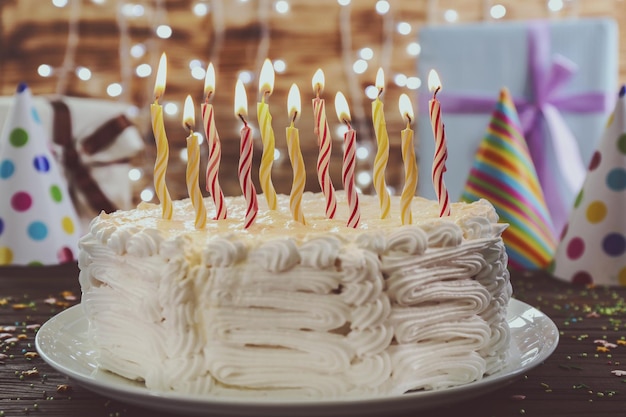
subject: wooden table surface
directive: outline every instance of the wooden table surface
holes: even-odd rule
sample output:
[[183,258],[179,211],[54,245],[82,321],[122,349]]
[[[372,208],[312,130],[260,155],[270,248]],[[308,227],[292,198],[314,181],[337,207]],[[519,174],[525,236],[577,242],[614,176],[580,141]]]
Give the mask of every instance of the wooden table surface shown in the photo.
[[[512,276],[515,297],[538,308],[552,318],[560,330],[560,341],[555,353],[545,362],[513,382],[492,393],[470,400],[423,412],[403,413],[404,417],[422,415],[451,416],[626,416],[626,288],[577,287],[556,280],[544,273],[521,274],[516,272]],[[37,355],[34,342],[38,326],[64,309],[80,301],[80,289],[77,279],[78,272],[75,265],[39,268],[0,267],[0,417],[32,415],[67,417],[168,416],[172,415],[132,406],[92,393],[53,369]]]

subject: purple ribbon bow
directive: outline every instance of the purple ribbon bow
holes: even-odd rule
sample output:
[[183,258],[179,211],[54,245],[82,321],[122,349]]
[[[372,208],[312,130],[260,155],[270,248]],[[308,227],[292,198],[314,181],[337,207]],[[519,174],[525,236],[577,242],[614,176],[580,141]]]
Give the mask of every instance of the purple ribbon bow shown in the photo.
[[[563,95],[560,91],[571,79],[577,70],[576,64],[564,56],[556,55],[550,61],[550,30],[546,21],[531,21],[528,26],[528,57],[532,96],[530,100],[523,98],[514,99],[520,117],[520,121],[556,232],[560,233],[566,223],[569,210],[562,199],[558,184],[551,172],[545,156],[545,146],[552,146],[556,160],[556,168],[570,190],[575,194],[581,188],[586,172],[575,137],[561,115],[561,111],[585,113],[596,112],[606,112],[611,106],[612,95],[604,92],[587,92]],[[497,95],[490,96],[468,93],[446,93],[442,91],[439,96],[446,113],[466,114],[492,112],[497,102]],[[544,126],[548,129],[549,135],[544,136]]]

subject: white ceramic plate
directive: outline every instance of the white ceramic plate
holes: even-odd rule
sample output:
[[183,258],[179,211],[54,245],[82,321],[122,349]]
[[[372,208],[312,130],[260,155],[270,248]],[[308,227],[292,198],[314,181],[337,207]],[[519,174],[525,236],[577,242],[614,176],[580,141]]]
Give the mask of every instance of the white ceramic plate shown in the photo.
[[203,397],[150,391],[144,385],[98,369],[95,360],[95,351],[86,339],[87,321],[83,314],[81,306],[75,306],[53,317],[40,328],[36,336],[36,346],[42,358],[54,368],[90,390],[107,397],[149,408],[177,413],[228,416],[325,416],[359,416],[388,415],[435,407],[481,395],[499,388],[544,361],[556,348],[558,341],[558,328],[546,315],[519,300],[510,300],[507,319],[511,330],[510,361],[503,370],[474,383],[442,390],[424,391],[386,397],[357,399],[308,401],[285,401],[264,399]]

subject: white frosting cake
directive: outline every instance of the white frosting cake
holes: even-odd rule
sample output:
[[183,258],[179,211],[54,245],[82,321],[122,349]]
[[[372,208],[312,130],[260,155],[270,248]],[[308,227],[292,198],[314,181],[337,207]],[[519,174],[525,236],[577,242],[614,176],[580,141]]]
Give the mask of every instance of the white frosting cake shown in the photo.
[[[174,220],[162,220],[160,206],[143,203],[135,210],[103,214],[94,219],[87,234],[81,239],[79,260],[82,305],[89,322],[89,338],[97,352],[99,367],[131,379],[144,381],[148,389],[205,395],[324,398],[399,394],[413,390],[442,388],[468,383],[501,369],[505,362],[510,338],[505,312],[511,293],[505,248],[500,236],[506,225],[498,224],[495,209],[486,201],[452,204],[452,216],[439,219],[437,203],[417,197],[413,203],[413,225],[400,225],[399,199],[393,199],[390,219],[380,220],[377,197],[360,195],[361,223],[357,230],[345,227],[345,213],[339,212],[335,220],[324,219],[324,197],[320,194],[304,193],[303,206],[308,225],[292,221],[287,196],[278,196],[278,211],[267,210],[261,195],[256,223],[243,231],[244,198],[227,198],[229,220],[209,221],[205,230],[194,229],[194,212],[188,199],[174,202]],[[339,197],[339,206],[347,206]]]

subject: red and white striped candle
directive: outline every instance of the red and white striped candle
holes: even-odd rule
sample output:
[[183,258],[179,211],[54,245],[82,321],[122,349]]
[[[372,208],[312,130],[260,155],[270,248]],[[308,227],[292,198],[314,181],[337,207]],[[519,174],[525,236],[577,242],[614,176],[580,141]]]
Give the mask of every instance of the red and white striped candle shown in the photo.
[[238,168],[238,175],[240,184],[246,203],[246,211],[244,223],[244,228],[248,228],[255,222],[258,211],[258,202],[255,188],[251,178],[251,173],[253,150],[252,132],[246,121],[247,111],[247,95],[242,81],[238,80],[236,84],[235,93],[235,116],[239,118],[243,121],[244,125],[241,130],[240,152],[240,156]]
[[348,129],[344,135],[344,148],[342,170],[342,181],[347,197],[349,209],[349,214],[347,223],[347,227],[357,228],[359,226],[360,218],[359,200],[355,185],[356,143],[356,133],[350,124],[351,120],[349,108],[346,100],[344,96],[341,92],[337,92],[335,99],[335,106],[338,119],[347,125]]
[[433,98],[428,102],[432,128],[435,142],[435,150],[432,171],[432,179],[439,204],[439,217],[450,216],[450,205],[448,193],[444,182],[443,175],[446,170],[447,148],[444,126],[442,122],[440,104],[436,97],[437,93],[441,88],[441,83],[437,74],[434,70],[431,70],[428,78],[429,91],[433,92]]
[[312,100],[315,123],[315,127],[314,131],[318,138],[319,152],[317,162],[317,171],[319,183],[326,202],[325,210],[327,219],[334,218],[337,206],[335,192],[329,172],[329,168],[332,146],[332,142],[327,121],[325,107],[325,100],[319,97],[324,87],[324,75],[322,70],[318,69],[315,73],[312,80],[313,91],[317,96]]
[[206,175],[206,190],[210,193],[216,208],[215,220],[227,219],[227,209],[225,204],[224,197],[219,181],[219,170],[221,159],[221,143],[217,131],[214,118],[214,106],[208,102],[215,90],[215,71],[212,63],[210,63],[207,69],[204,88],[205,100],[201,107],[201,111],[204,125],[207,143],[209,148],[208,161]]

